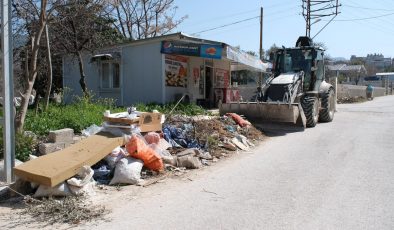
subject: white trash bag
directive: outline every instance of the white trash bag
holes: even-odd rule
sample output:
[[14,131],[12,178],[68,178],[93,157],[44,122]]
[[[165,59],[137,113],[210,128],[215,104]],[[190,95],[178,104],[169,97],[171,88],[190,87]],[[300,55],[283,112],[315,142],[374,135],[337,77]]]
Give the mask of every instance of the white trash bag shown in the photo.
[[83,166],[77,175],[77,177],[74,177],[66,181],[69,186],[69,188],[74,195],[84,195],[82,194],[89,195],[95,195],[94,187],[96,183],[93,178],[94,172],[94,170],[89,166]]
[[119,184],[135,184],[140,185],[143,181],[141,178],[141,171],[143,166],[143,162],[141,160],[130,157],[120,159],[116,165],[113,179],[111,180],[110,185]]

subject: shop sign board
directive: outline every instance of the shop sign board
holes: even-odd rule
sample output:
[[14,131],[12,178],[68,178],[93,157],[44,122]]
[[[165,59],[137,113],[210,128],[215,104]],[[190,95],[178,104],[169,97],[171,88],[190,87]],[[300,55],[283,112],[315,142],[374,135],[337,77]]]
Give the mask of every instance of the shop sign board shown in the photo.
[[201,57],[208,58],[217,59],[221,59],[222,53],[222,47],[218,45],[201,45],[200,50]]
[[220,45],[198,44],[185,42],[175,41],[162,41],[161,49],[161,53],[166,54],[193,56],[214,59],[221,59],[222,55],[222,48]]
[[174,54],[190,56],[200,56],[200,46],[197,44],[188,43],[184,42],[174,41],[163,41],[162,44],[161,49],[161,53],[168,54]]

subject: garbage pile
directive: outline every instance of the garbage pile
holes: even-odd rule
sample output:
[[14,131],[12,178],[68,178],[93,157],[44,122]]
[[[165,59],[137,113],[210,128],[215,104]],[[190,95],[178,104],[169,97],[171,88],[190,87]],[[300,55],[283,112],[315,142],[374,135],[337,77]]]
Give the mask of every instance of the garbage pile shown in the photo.
[[[176,115],[166,118],[158,113],[140,113],[133,111],[132,122],[128,121],[127,113],[122,113],[125,117],[109,116],[108,111],[104,119],[104,127],[92,126],[82,132],[87,137],[62,150],[33,159],[15,168],[17,176],[29,183],[35,197],[94,195],[95,191],[94,187],[98,184],[109,185],[137,185],[144,186],[152,176],[163,174],[170,172],[176,172],[208,166],[231,153],[239,151],[247,151],[264,138],[263,133],[255,128],[247,121],[239,115],[231,113],[224,116],[188,116]],[[59,131],[57,135],[66,136]],[[112,128],[108,132],[108,125]],[[129,134],[125,135],[127,128]],[[123,129],[119,133],[117,129]]]

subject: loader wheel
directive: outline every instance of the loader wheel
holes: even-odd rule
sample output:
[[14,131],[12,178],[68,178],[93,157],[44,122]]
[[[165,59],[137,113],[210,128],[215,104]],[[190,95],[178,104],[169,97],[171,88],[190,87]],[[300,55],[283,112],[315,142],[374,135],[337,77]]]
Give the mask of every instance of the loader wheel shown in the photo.
[[335,94],[332,88],[331,88],[322,96],[321,101],[321,109],[319,115],[319,121],[324,122],[330,122],[333,120],[335,111]]
[[305,96],[302,100],[301,102],[302,108],[304,111],[304,112],[306,119],[306,126],[309,127],[315,127],[318,121],[319,114],[318,112],[319,106],[319,102],[317,98],[315,97],[309,96]]

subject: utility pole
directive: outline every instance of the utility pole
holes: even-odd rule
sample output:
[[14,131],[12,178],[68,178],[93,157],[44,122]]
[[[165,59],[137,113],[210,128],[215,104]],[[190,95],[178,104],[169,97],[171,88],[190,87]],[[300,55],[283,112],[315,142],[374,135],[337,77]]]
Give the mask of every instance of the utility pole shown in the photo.
[[306,36],[309,37],[310,37],[311,23],[311,14],[310,9],[311,11],[310,6],[310,0],[307,0],[307,9],[306,24]]
[[14,116],[13,93],[13,71],[12,67],[13,63],[12,31],[11,24],[11,0],[1,0],[1,57],[1,75],[3,82],[3,88],[2,92],[3,100],[3,125],[3,135],[4,157],[4,169],[6,181],[7,183],[11,183],[14,180],[13,171],[15,156],[15,137]]
[[[260,42],[259,51],[259,55],[261,62],[263,59],[263,7],[261,7],[260,22]],[[263,85],[262,84],[263,78],[263,74],[261,71],[259,78],[259,86]]]
[[260,45],[259,50],[260,60],[263,60],[263,7],[261,7],[260,23]]
[[[319,32],[315,34],[314,37],[316,37],[328,24],[332,22],[332,20],[341,12],[338,12],[338,7],[340,6],[339,1],[340,0],[302,0],[303,5],[302,6],[303,9],[302,14],[303,15],[306,22],[306,30],[305,34],[307,37],[311,37],[311,26],[316,23],[322,20],[321,18],[326,17],[332,17],[322,28]],[[310,20],[314,20],[313,22]]]

